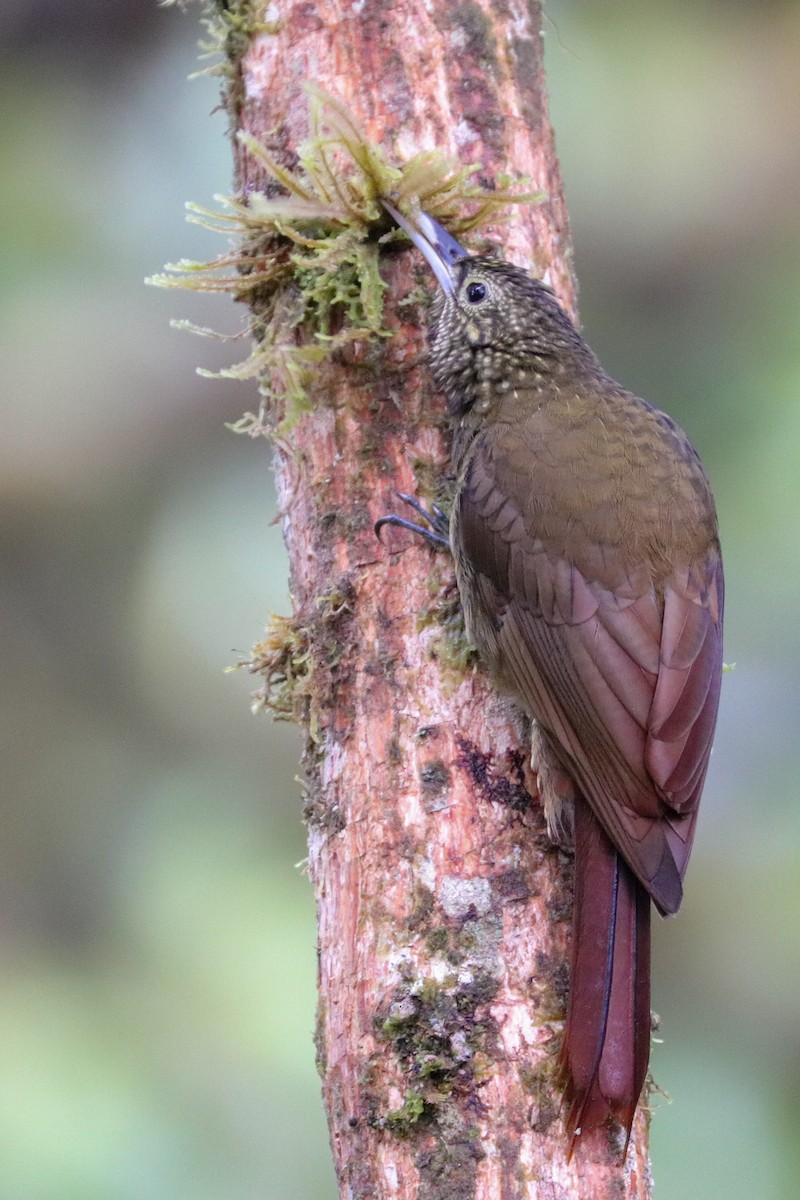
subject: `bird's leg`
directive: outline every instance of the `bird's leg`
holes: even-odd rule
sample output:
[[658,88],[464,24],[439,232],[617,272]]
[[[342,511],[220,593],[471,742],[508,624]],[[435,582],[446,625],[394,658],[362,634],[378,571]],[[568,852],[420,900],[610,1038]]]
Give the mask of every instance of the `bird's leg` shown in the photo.
[[397,526],[408,530],[424,538],[436,548],[450,550],[449,529],[449,517],[438,505],[432,505],[430,511],[414,498],[402,492],[397,492],[397,496],[420,516],[426,524],[419,524],[395,514],[388,514],[378,519],[373,527],[380,540],[382,528],[387,525]]

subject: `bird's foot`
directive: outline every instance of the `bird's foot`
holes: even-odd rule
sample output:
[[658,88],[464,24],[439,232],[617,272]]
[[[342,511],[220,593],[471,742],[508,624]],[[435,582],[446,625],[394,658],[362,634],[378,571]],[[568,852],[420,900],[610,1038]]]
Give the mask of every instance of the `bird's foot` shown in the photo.
[[405,493],[397,492],[397,496],[417,513],[425,524],[421,524],[395,514],[388,514],[375,521],[374,530],[379,539],[384,526],[389,525],[404,528],[424,538],[437,549],[450,549],[448,516],[438,505],[432,505],[429,511],[419,501]]

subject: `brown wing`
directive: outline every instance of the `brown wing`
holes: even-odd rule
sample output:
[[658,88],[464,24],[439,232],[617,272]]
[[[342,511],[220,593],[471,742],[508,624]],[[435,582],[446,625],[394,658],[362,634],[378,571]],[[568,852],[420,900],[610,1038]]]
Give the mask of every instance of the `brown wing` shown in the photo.
[[504,478],[488,445],[475,452],[459,496],[456,530],[472,580],[474,601],[467,609],[474,636],[492,663],[545,728],[607,832],[663,912],[673,912],[679,907],[700,795],[710,754],[721,680],[722,567],[712,521],[703,552],[687,567],[667,570],[655,585],[647,567],[631,562],[626,547],[589,537],[546,496],[523,490],[524,504],[508,499],[520,495],[519,482]]

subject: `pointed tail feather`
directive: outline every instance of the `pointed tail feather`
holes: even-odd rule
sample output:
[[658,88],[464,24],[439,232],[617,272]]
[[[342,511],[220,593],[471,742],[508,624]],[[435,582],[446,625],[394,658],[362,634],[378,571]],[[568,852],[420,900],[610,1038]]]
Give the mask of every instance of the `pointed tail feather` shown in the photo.
[[650,897],[612,846],[586,801],[578,800],[575,806],[575,889],[573,913],[571,975],[567,1016],[561,1058],[566,1083],[567,1127],[571,1155],[577,1136],[613,1117],[625,1128],[628,1138],[648,1066],[650,1042]]

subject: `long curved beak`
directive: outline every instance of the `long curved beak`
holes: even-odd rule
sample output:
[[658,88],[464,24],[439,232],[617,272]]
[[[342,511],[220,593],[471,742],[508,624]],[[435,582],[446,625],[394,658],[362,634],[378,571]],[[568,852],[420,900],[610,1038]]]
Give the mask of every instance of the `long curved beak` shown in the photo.
[[404,216],[386,199],[381,199],[382,205],[394,220],[423,254],[431,267],[440,285],[446,294],[451,294],[454,290],[457,278],[456,265],[467,256],[467,251],[437,222],[424,211],[420,211],[417,219],[413,222]]

